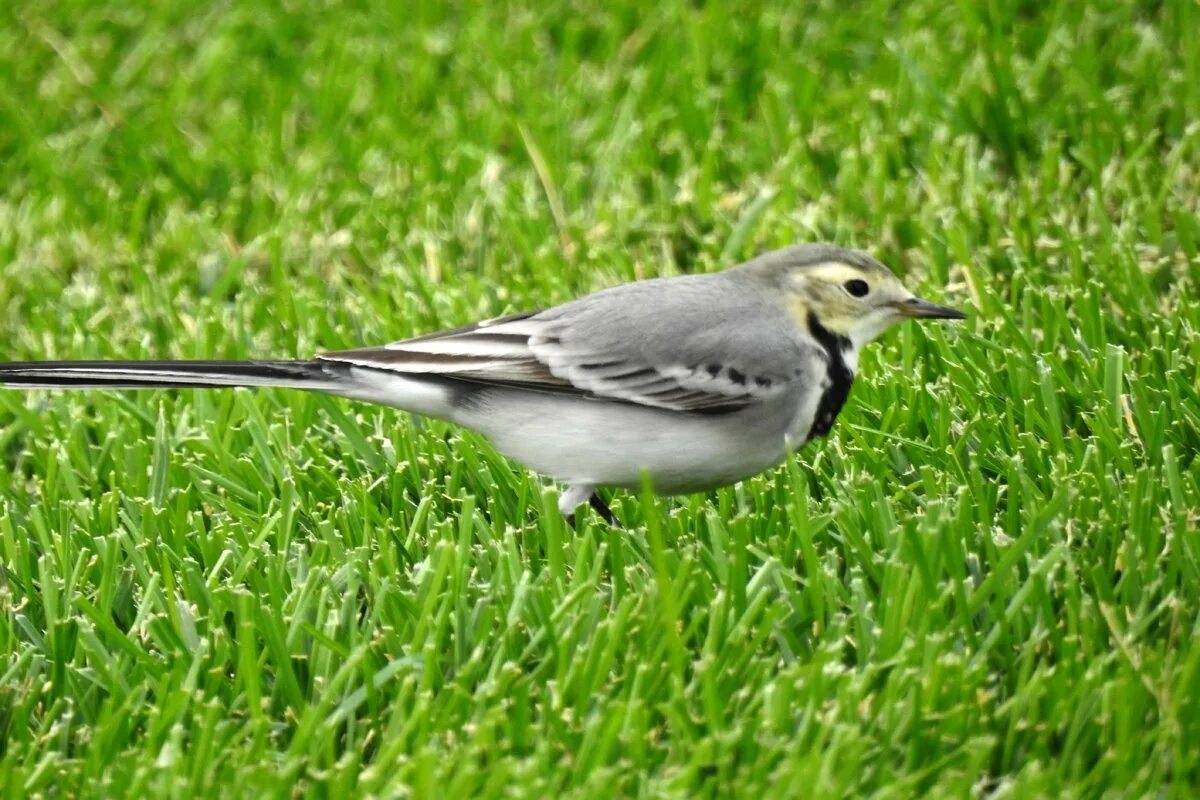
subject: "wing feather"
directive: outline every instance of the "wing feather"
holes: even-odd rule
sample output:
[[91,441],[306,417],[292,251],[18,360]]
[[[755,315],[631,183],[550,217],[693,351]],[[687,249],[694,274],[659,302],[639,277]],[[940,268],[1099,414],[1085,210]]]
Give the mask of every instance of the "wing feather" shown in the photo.
[[[522,386],[687,412],[722,413],[740,409],[782,394],[802,376],[802,347],[794,335],[795,326],[772,316],[774,306],[759,299],[748,311],[758,315],[753,333],[766,334],[762,343],[747,333],[743,313],[728,313],[715,320],[706,305],[728,305],[730,292],[715,285],[689,295],[687,279],[675,279],[674,292],[661,291],[661,280],[626,285],[547,310],[488,320],[473,325],[371,348],[323,354],[321,359],[381,370],[434,375],[495,385]],[[695,282],[712,281],[716,276],[695,276]],[[685,304],[672,314],[671,302]]]

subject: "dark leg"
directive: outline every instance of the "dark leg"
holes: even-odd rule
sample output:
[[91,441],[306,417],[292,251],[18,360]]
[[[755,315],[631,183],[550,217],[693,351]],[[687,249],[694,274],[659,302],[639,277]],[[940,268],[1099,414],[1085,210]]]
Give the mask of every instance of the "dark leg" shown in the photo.
[[610,525],[614,527],[621,527],[612,511],[598,493],[593,492],[588,499],[589,505]]

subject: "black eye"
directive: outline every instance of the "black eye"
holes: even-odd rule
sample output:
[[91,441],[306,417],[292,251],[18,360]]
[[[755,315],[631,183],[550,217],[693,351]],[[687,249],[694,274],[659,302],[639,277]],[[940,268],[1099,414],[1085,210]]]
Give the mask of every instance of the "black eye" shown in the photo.
[[853,279],[845,282],[844,287],[848,293],[857,298],[865,297],[869,291],[869,285],[864,281],[860,279]]

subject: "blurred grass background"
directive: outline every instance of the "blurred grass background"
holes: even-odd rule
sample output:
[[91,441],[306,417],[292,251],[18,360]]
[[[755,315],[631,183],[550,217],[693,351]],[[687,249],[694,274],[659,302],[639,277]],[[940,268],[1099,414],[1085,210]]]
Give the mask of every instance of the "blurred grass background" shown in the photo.
[[287,392],[0,394],[0,786],[10,796],[567,796],[1190,797],[1200,782],[1199,312],[1194,302],[1200,241],[1200,6],[1194,0],[1070,2],[541,3],[126,3],[66,0],[0,6],[0,359],[303,356],[546,305],[631,278],[717,269],[775,246],[820,239],[871,250],[924,295],[970,309],[966,325],[899,329],[871,350],[838,427],[779,470],[715,493],[653,504],[618,496],[624,532],[586,518],[567,531],[553,512],[554,490],[493,453],[479,437],[391,410]]

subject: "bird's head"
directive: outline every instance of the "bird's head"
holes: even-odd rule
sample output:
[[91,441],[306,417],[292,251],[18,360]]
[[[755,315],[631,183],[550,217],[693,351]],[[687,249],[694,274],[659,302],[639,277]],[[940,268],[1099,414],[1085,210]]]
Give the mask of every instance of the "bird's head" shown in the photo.
[[809,326],[813,319],[831,333],[848,338],[856,348],[873,339],[894,324],[908,318],[945,319],[963,319],[966,315],[957,310],[922,300],[909,291],[888,268],[864,253],[827,245],[801,245],[765,254],[746,265],[768,278],[781,293],[790,312],[801,325]]

